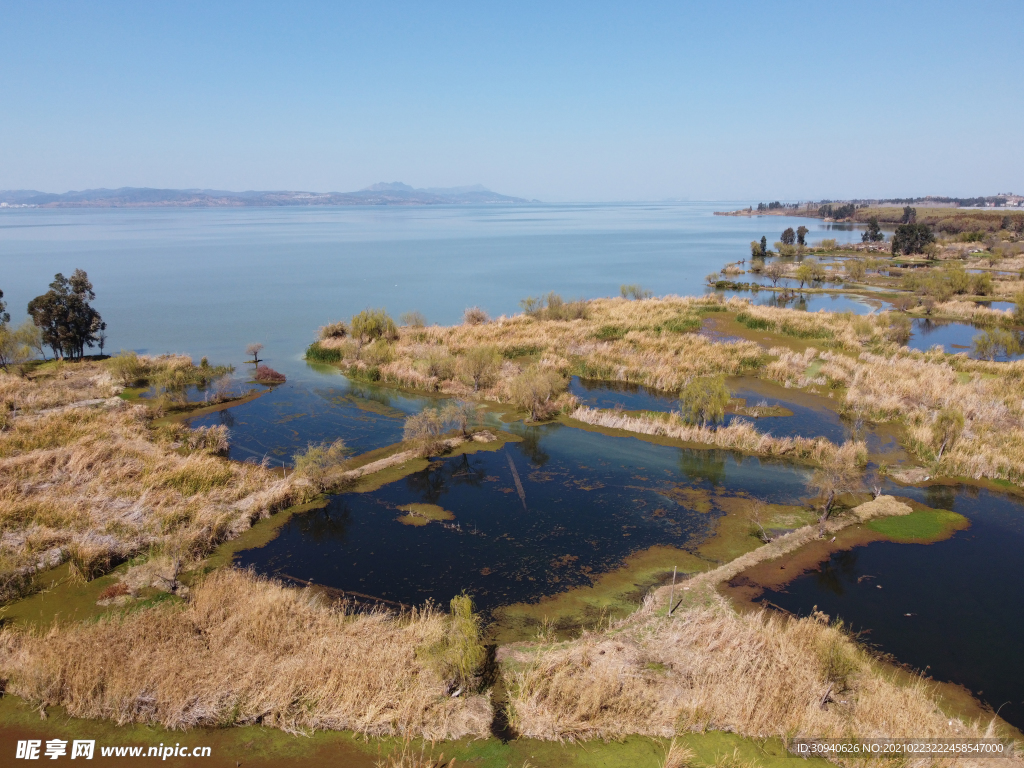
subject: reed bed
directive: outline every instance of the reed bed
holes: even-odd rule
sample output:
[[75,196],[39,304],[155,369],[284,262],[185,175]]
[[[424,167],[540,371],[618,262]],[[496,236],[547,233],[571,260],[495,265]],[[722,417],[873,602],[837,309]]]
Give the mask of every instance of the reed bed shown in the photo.
[[16,597],[27,587],[30,574],[71,559],[87,578],[95,576],[134,553],[153,547],[165,549],[188,561],[203,557],[217,544],[250,527],[253,522],[296,500],[299,479],[281,479],[260,465],[229,462],[217,456],[228,446],[224,428],[192,430],[182,426],[153,427],[154,409],[117,399],[100,401],[95,407],[75,407],[95,395],[108,395],[118,390],[103,366],[89,362],[58,367],[58,375],[36,380],[0,374],[0,388],[18,404],[17,416],[9,420],[0,435],[0,601]]
[[866,447],[862,442],[852,443],[846,448],[841,448],[825,438],[775,437],[758,431],[749,420],[737,419],[727,426],[715,428],[687,424],[675,412],[664,417],[634,416],[588,407],[578,407],[568,415],[572,418],[591,425],[655,436],[661,436],[724,449],[741,451],[759,456],[785,458],[820,463],[844,450],[854,456],[866,457]]
[[7,690],[41,707],[59,705],[74,717],[110,719],[119,724],[152,723],[175,729],[260,724],[299,734],[321,729],[344,729],[372,735],[411,735],[433,740],[486,735],[492,718],[487,697],[465,693],[455,698],[424,650],[446,640],[453,620],[430,607],[399,616],[382,612],[350,613],[343,606],[327,604],[312,591],[286,588],[246,572],[228,569],[215,572],[193,588],[185,604],[168,604],[107,616],[96,622],[59,625],[40,632],[5,630],[0,634],[0,663]]

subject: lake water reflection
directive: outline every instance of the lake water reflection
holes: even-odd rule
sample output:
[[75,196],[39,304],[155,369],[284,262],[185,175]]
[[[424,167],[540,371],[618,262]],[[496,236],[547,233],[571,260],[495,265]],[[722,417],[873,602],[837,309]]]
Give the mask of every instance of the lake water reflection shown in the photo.
[[[752,495],[770,502],[793,503],[804,493],[807,470],[716,451],[693,451],[657,445],[632,438],[611,437],[554,424],[536,427],[514,427],[524,439],[497,450],[435,460],[427,469],[371,492],[333,496],[327,508],[293,517],[267,546],[239,553],[239,563],[265,573],[280,574],[408,604],[418,604],[428,599],[446,601],[464,589],[472,593],[482,609],[535,598],[589,582],[591,576],[617,567],[626,556],[656,544],[685,546],[708,534],[719,514],[710,494]],[[451,513],[452,519],[414,526],[399,521],[407,504],[433,504]],[[524,495],[517,491],[517,475]]]

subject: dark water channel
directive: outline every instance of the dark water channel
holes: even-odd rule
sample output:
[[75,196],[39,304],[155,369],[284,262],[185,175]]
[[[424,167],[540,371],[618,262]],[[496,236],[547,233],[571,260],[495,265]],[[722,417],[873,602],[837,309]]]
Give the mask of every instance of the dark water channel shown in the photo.
[[[753,422],[758,430],[779,437],[823,437],[839,444],[859,434],[866,442],[870,453],[888,453],[899,449],[898,442],[890,432],[872,425],[862,425],[858,430],[855,425],[843,419],[834,411],[813,401],[825,399],[802,393],[794,393],[789,397],[780,397],[775,391],[783,388],[748,379],[731,379],[728,384],[732,397],[744,399],[747,407],[762,405],[787,408],[793,415],[783,416],[769,416],[757,418],[727,414],[724,423],[729,424],[738,417]],[[671,393],[623,382],[588,380],[572,377],[568,390],[584,405],[605,409],[621,408],[628,411],[645,410],[659,412],[670,412],[679,409],[678,399]]]
[[[708,533],[719,513],[708,498],[712,491],[729,495],[750,494],[774,503],[793,503],[803,494],[807,470],[714,451],[695,451],[650,444],[634,438],[612,437],[554,424],[519,428],[525,440],[506,444],[502,449],[434,460],[429,468],[372,492],[335,495],[326,508],[293,517],[267,546],[239,553],[239,563],[264,573],[279,574],[406,604],[419,604],[428,599],[446,601],[463,590],[470,591],[483,611],[508,603],[531,600],[590,582],[590,576],[616,568],[626,556],[654,545],[685,545]],[[436,504],[453,515],[453,519],[416,526],[400,523],[401,506],[416,503]],[[523,490],[522,498],[517,489],[516,474]]]
[[191,419],[188,425],[195,427],[223,424],[229,428],[229,458],[242,461],[260,461],[266,456],[273,466],[291,465],[293,455],[313,443],[341,439],[358,454],[401,441],[405,416],[420,410],[430,400],[404,395],[391,389],[359,384],[339,375],[310,382],[289,382],[248,403]]
[[817,570],[799,578],[780,591],[767,590],[762,598],[796,614],[807,615],[815,606],[834,617],[841,617],[853,630],[866,632],[863,639],[937,679],[964,685],[1016,727],[1024,727],[1024,505],[1013,497],[970,487],[935,486],[928,489],[891,488],[889,492],[909,496],[935,508],[951,509],[970,518],[971,526],[947,540],[927,545],[877,542],[835,554]]

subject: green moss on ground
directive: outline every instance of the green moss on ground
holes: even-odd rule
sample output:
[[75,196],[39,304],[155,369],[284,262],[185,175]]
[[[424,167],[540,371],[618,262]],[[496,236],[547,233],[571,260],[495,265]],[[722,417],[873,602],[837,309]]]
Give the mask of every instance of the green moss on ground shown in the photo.
[[874,519],[867,523],[866,527],[884,536],[891,541],[903,543],[931,543],[947,539],[957,531],[969,527],[969,521],[962,515],[948,510],[919,510],[907,515]]

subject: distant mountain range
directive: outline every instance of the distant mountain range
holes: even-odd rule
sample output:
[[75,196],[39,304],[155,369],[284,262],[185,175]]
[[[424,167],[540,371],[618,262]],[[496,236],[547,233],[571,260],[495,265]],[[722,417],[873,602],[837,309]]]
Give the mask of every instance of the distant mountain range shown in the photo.
[[462,187],[417,189],[399,182],[375,184],[356,192],[342,193],[336,192],[318,193],[298,191],[257,191],[235,192],[217,190],[191,189],[180,190],[143,188],[96,189],[55,194],[29,190],[0,191],[0,207],[80,208],[85,207],[155,207],[160,206],[195,207],[299,206],[402,205],[484,204],[493,203],[518,204],[538,201],[498,194],[480,185]]

